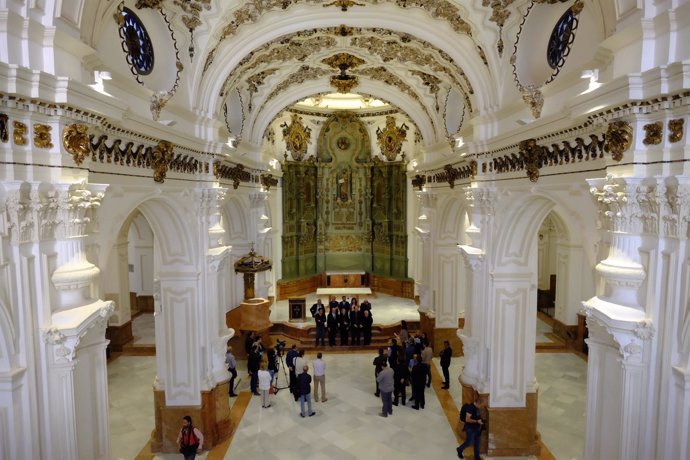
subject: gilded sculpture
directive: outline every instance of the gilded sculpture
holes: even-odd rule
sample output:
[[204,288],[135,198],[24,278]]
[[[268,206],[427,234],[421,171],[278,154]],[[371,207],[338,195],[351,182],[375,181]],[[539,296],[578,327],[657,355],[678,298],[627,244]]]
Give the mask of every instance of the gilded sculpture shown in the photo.
[[274,177],[270,174],[261,174],[260,178],[260,182],[266,191],[269,191],[272,186],[277,186],[278,184],[278,179]]
[[643,140],[643,145],[657,145],[662,142],[663,132],[663,124],[662,120],[657,122],[643,125],[643,128],[645,132],[645,137]]
[[426,176],[417,174],[412,180],[412,186],[418,189],[418,191],[422,191],[424,186],[426,183]]
[[684,119],[674,119],[669,121],[668,124],[669,134],[668,138],[670,143],[674,143],[678,142],[682,139],[683,135],[684,127]]
[[332,76],[330,80],[331,86],[335,88],[339,93],[349,93],[353,88],[359,84],[358,78],[355,76],[347,74],[347,70],[357,67],[365,63],[364,60],[348,53],[338,53],[322,60],[323,63],[326,64],[335,69],[339,69],[340,73],[338,75]]
[[173,144],[167,141],[160,141],[153,150],[153,159],[152,166],[154,170],[153,178],[155,182],[163,183],[165,180],[169,165],[173,156]]
[[386,117],[386,123],[384,131],[379,127],[376,132],[377,136],[377,143],[381,150],[382,155],[389,161],[394,161],[401,152],[402,144],[406,139],[407,132],[409,128],[404,123],[398,127],[395,123],[395,117],[390,115]]
[[23,146],[27,144],[26,133],[27,135],[27,127],[24,123],[17,121],[13,121],[13,138],[15,145]]
[[33,141],[35,147],[43,149],[49,149],[53,147],[52,138],[51,136],[52,126],[43,124],[33,124],[34,137]]
[[65,150],[72,155],[73,160],[78,167],[91,153],[91,147],[88,134],[88,126],[81,124],[71,124],[65,128],[63,132],[62,143]]
[[4,143],[7,143],[9,139],[8,118],[9,117],[5,114],[0,114],[0,141]]
[[544,100],[543,95],[539,88],[538,88],[533,85],[528,85],[526,86],[520,86],[519,89],[521,93],[523,100],[529,105],[531,110],[532,116],[536,119],[540,118],[541,112],[543,106]]
[[614,161],[621,161],[623,157],[623,153],[629,149],[632,144],[633,136],[633,130],[630,124],[626,121],[619,120],[609,123],[605,138],[605,149],[610,152]]
[[528,139],[520,142],[519,147],[520,156],[523,159],[527,175],[531,182],[537,182],[540,174],[539,169],[542,163],[541,159],[543,152],[543,147],[538,145],[536,139]]
[[[283,129],[283,135],[287,150],[292,154],[292,158],[296,161],[300,161],[305,157],[311,138],[311,129],[303,125],[302,118],[296,114],[292,114],[291,119],[291,125],[285,122],[279,126]],[[284,157],[287,158],[287,153]]]

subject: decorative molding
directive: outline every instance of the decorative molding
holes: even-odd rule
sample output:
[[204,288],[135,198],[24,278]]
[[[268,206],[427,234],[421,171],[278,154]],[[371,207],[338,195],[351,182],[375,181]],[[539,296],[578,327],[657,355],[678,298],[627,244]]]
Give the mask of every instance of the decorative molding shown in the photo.
[[426,176],[422,175],[415,175],[415,176],[412,180],[412,185],[413,187],[418,189],[418,191],[422,191],[426,183]]
[[[305,126],[302,120],[302,118],[295,114],[291,114],[291,124],[285,122],[281,125],[283,137],[287,149],[291,154],[294,161],[301,161],[306,155],[311,138],[311,129]],[[287,161],[287,152],[284,156]]]
[[612,158],[613,160],[618,162],[622,160],[624,152],[628,150],[632,144],[633,138],[633,131],[631,125],[626,121],[614,121],[609,123],[605,137],[606,141],[604,146],[605,150],[611,152]]
[[325,8],[326,7],[335,6],[339,8],[344,12],[348,11],[348,8],[355,6],[366,6],[365,4],[356,2],[352,0],[337,0],[321,5]]
[[261,174],[260,178],[260,182],[266,191],[269,191],[271,187],[274,187],[278,185],[278,179],[271,175],[272,174]]
[[152,149],[152,168],[154,169],[153,180],[158,183],[163,183],[166,177],[167,171],[173,157],[173,144],[166,141],[160,141],[157,146]]
[[52,126],[43,124],[34,124],[33,127],[34,137],[33,142],[35,147],[43,149],[48,149],[53,148],[53,145],[51,136]]
[[663,134],[663,122],[661,121],[643,125],[643,128],[645,132],[645,136],[643,140],[643,145],[657,145],[662,142]]
[[523,141],[519,145],[520,150],[519,154],[523,158],[527,175],[530,181],[537,183],[539,176],[539,169],[542,163],[541,160],[544,156],[543,150],[544,148],[538,145],[536,139],[528,139]]
[[230,179],[233,183],[233,189],[237,189],[241,182],[253,182],[253,175],[240,164],[231,166],[216,162],[214,165],[214,174],[217,179]]
[[92,155],[90,140],[88,133],[88,126],[83,124],[74,123],[66,127],[63,131],[62,143],[65,150],[72,155],[73,160],[77,166],[81,165],[84,160]]
[[684,131],[684,118],[669,120],[668,124],[668,128],[669,132],[668,139],[670,143],[676,143],[680,141],[683,137]]
[[[382,131],[380,127],[376,129],[377,143],[381,150],[381,154],[389,161],[394,161],[401,152],[402,147],[402,143],[406,141],[408,127],[404,122],[400,126],[396,126],[396,121],[395,117],[390,115],[386,117],[385,127]],[[404,160],[404,152],[402,156]]]
[[8,114],[0,113],[0,142],[5,143],[7,143],[9,139]]
[[23,123],[15,120],[13,123],[13,138],[15,145],[22,146],[27,145],[27,141],[26,137],[27,133],[27,126]]

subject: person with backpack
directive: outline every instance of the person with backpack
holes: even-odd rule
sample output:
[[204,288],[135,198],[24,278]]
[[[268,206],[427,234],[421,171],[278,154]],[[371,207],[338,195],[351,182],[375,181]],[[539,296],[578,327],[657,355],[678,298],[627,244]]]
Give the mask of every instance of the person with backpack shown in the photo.
[[459,458],[464,458],[463,453],[464,449],[473,444],[474,450],[474,459],[480,460],[480,449],[481,431],[484,425],[480,412],[481,407],[482,407],[480,398],[476,395],[472,404],[466,403],[461,407],[460,418],[464,425],[463,431],[466,433],[466,441],[456,449]]
[[185,460],[194,460],[197,454],[203,450],[203,443],[204,439],[203,435],[199,429],[193,426],[191,417],[188,415],[183,417],[183,426],[178,436],[177,441],[179,448],[179,452],[183,454]]

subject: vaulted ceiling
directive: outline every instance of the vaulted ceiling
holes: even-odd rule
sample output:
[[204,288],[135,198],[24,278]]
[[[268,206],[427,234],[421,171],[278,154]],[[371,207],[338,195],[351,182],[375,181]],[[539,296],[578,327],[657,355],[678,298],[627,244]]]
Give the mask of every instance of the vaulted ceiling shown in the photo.
[[[286,108],[305,98],[336,92],[355,93],[383,100],[400,110],[416,125],[425,148],[443,144],[466,129],[471,118],[493,113],[507,97],[520,98],[513,82],[511,54],[524,13],[532,2],[525,0],[334,0],[264,0],[242,1],[212,0],[126,0],[122,2],[104,1],[83,3],[81,37],[104,54],[112,40],[114,11],[125,6],[139,13],[156,46],[171,39],[177,55],[157,57],[156,65],[167,65],[166,76],[143,78],[142,84],[156,93],[172,95],[170,75],[178,74],[170,104],[184,107],[206,120],[217,120],[217,125],[206,122],[211,131],[227,129],[229,135],[249,145],[259,146],[270,123]],[[576,0],[536,0],[534,4],[560,9],[556,18]],[[598,14],[602,11],[596,0],[585,0]],[[157,26],[154,12],[165,19]]]

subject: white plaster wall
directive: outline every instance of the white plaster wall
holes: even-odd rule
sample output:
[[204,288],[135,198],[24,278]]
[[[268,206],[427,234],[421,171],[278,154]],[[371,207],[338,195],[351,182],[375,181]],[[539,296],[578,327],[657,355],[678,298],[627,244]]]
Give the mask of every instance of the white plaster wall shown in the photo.
[[145,217],[140,212],[131,223],[128,233],[128,264],[132,266],[132,270],[129,273],[129,284],[131,292],[135,292],[139,295],[153,295],[153,280],[154,276],[153,267],[153,253],[154,241],[153,233]]

